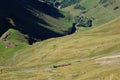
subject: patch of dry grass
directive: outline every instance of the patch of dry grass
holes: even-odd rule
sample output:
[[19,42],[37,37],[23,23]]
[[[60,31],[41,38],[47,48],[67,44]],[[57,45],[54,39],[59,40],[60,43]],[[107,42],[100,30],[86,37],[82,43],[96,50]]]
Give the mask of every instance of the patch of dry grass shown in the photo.
[[[2,75],[3,78],[5,78],[5,80],[38,80],[119,80],[120,78],[120,67],[119,69],[120,63],[119,64],[120,58],[108,59],[105,61],[117,61],[117,64],[113,64],[109,63],[102,65],[98,60],[98,62],[95,60],[106,56],[112,56],[120,54],[120,31],[119,33],[120,27],[120,18],[113,20],[113,21],[88,31],[84,32],[80,32],[70,35],[62,37],[49,39],[42,42],[35,43],[31,48],[28,48],[18,53],[15,54],[19,54],[13,58],[15,58],[15,60],[14,64],[11,69],[5,69],[5,70]],[[54,69],[53,66],[56,65],[65,64],[67,63],[71,63],[72,65],[60,68],[58,68]],[[42,68],[42,72],[38,69],[36,68]],[[32,69],[35,68],[34,70]],[[22,69],[23,71],[20,70]],[[25,70],[28,69],[27,71]]]

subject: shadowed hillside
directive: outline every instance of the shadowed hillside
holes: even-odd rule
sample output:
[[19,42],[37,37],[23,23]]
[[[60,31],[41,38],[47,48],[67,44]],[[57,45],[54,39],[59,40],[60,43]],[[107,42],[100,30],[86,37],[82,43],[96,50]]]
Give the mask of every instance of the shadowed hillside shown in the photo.
[[[63,22],[57,19],[57,18],[62,17],[64,17],[59,11],[51,6],[48,5],[37,0],[13,0],[11,1],[9,0],[5,0],[0,2],[0,23],[3,23],[0,26],[1,29],[0,34],[1,35],[7,30],[10,28],[12,28],[18,30],[24,34],[28,35],[29,37],[30,42],[38,40],[43,40],[48,38],[61,36],[69,33],[70,31],[70,29],[68,29],[66,24]],[[11,22],[10,21],[14,22],[14,26]],[[56,22],[56,23],[53,22],[57,21]]]

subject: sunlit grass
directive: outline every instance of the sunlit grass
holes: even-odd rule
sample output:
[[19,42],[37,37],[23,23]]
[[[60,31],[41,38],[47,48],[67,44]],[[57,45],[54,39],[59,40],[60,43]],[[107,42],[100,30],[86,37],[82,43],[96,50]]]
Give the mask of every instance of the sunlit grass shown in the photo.
[[[98,60],[97,59],[104,57],[108,57],[114,55],[116,56],[120,54],[120,33],[118,29],[120,29],[120,20],[119,18],[117,19],[112,21],[96,28],[83,32],[78,32],[74,34],[65,36],[63,37],[49,39],[42,42],[38,42],[28,48],[15,53],[17,55],[13,58],[15,59],[14,64],[14,66],[13,64],[9,70],[6,66],[2,74],[2,78],[6,80],[54,80],[119,80],[120,78],[120,70],[119,66],[120,58],[114,58]],[[67,64],[71,62],[71,65],[59,68],[53,68],[54,65]],[[14,62],[9,62],[12,63]]]

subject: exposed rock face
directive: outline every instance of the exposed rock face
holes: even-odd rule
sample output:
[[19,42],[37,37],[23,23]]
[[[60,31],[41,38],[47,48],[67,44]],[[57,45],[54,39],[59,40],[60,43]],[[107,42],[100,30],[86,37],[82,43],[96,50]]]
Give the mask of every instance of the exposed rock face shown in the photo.
[[2,40],[6,47],[6,48],[10,48],[16,46],[16,44],[7,40],[7,38],[11,35],[10,32],[6,32],[6,33],[2,35],[0,39]]
[[6,41],[7,38],[9,37],[10,33],[8,32],[4,34],[1,38],[1,40]]

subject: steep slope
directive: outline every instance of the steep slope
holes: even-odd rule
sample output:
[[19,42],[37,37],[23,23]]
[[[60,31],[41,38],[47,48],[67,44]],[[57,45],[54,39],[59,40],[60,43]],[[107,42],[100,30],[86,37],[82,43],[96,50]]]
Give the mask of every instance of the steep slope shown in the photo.
[[3,0],[1,1],[0,2],[0,24],[0,36],[6,31],[10,28],[12,28],[18,30],[22,33],[28,35],[30,39],[30,44],[32,41],[32,40],[34,41],[47,39],[52,37],[56,37],[64,35],[71,33],[71,27],[73,26],[69,26],[63,21],[59,20],[59,18],[64,18],[64,14],[63,16],[58,10],[51,6],[45,3],[41,2],[37,0],[13,0],[11,1],[7,0]]
[[[28,48],[24,50],[17,52],[14,54],[12,59],[13,61],[11,65],[7,65],[10,67],[8,68],[6,67],[3,72],[1,78],[7,80],[25,80],[27,79],[34,80],[38,79],[43,80],[47,80],[51,79],[56,80],[102,80],[119,80],[120,78],[120,67],[119,69],[120,63],[120,30],[120,18],[119,18],[112,21],[101,26],[97,27],[85,32],[79,32],[72,35],[62,37],[58,38],[49,39],[42,42],[39,42],[32,45],[31,48]],[[61,67],[55,68],[55,66],[59,66],[62,65]]]

